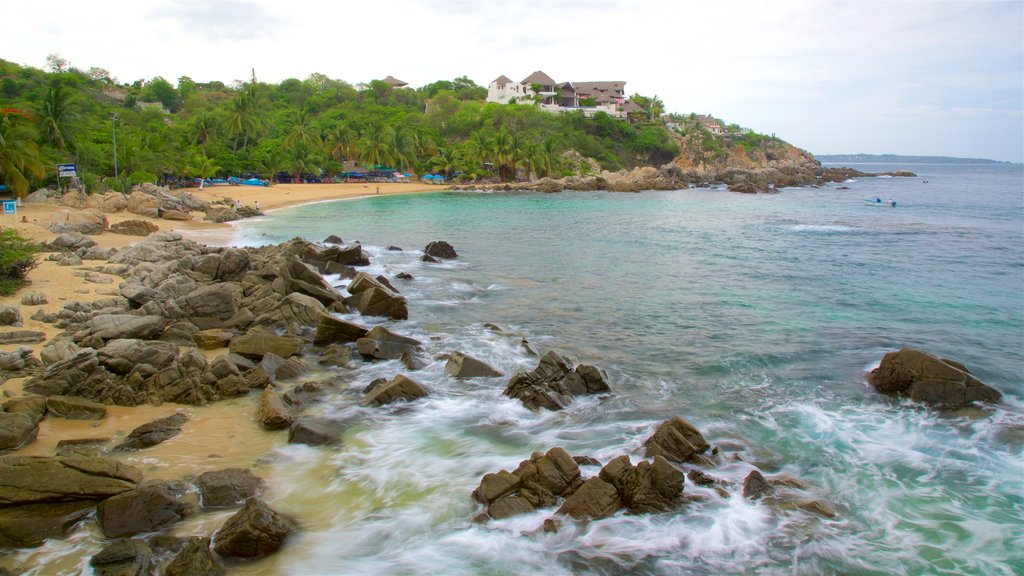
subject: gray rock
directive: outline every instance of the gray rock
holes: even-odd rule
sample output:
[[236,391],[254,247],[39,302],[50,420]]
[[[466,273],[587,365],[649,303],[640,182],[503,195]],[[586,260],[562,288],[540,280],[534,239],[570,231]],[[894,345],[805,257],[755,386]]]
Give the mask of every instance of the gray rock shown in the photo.
[[242,509],[227,520],[214,536],[215,550],[219,555],[226,558],[255,559],[267,556],[277,551],[298,528],[295,522],[279,514],[263,502],[255,498],[250,498]]
[[225,568],[211,551],[211,539],[194,536],[189,539],[188,543],[170,562],[164,569],[163,576],[222,576],[225,572]]
[[488,364],[482,361],[469,356],[461,352],[456,351],[451,353],[445,366],[445,373],[454,377],[461,378],[494,377],[501,376],[502,373]]
[[24,412],[14,413],[0,412],[0,451],[16,450],[35,440],[38,429],[38,419],[34,418],[32,414]]
[[197,478],[196,485],[199,489],[203,506],[209,508],[219,508],[230,507],[243,504],[247,499],[257,496],[259,492],[264,486],[264,481],[249,470],[240,468],[230,468],[221,470],[205,472]]
[[109,227],[108,231],[112,233],[123,235],[139,236],[144,237],[158,231],[159,227],[151,222],[146,220],[134,219],[129,219],[113,224]]
[[7,455],[0,457],[0,506],[16,505],[49,502],[63,502],[83,500],[100,500],[133,489],[142,477],[141,470],[109,459],[72,457],[60,458],[29,456]]
[[66,396],[54,395],[46,398],[46,406],[49,413],[52,417],[74,420],[96,420],[103,419],[106,415],[107,409],[105,405],[90,401],[80,397],[74,396]]
[[0,344],[28,344],[41,342],[46,339],[45,333],[37,331],[23,330],[16,330],[14,331],[0,331]]
[[79,232],[65,232],[60,234],[50,242],[43,247],[48,251],[67,252],[75,252],[81,249],[87,249],[96,246],[96,242],[87,236]]
[[39,292],[30,292],[23,295],[21,299],[21,304],[24,306],[36,306],[48,304],[48,300],[46,294]]
[[458,255],[453,247],[448,243],[444,241],[432,241],[424,249],[424,254],[435,258],[450,259],[457,258]]
[[76,232],[93,235],[102,233],[107,228],[108,224],[106,217],[101,211],[93,209],[78,210],[66,209],[58,209],[51,213],[46,224],[47,229],[58,234],[65,232]]
[[[101,314],[92,318],[86,322],[84,328],[88,335],[103,340],[108,340],[121,338],[130,339],[140,339],[147,340],[155,337],[162,333],[168,321],[159,316],[140,316],[129,314]],[[81,341],[76,334],[76,341]]]
[[15,307],[0,306],[0,326],[22,326],[22,320],[19,309]]
[[394,359],[400,359],[404,353],[414,353],[422,345],[419,341],[409,337],[399,335],[382,326],[377,326],[370,330],[365,337],[356,341],[358,351],[364,358],[381,360]]
[[869,382],[882,393],[906,395],[913,400],[929,404],[953,407],[966,405],[976,401],[995,403],[1001,401],[1001,393],[977,379],[967,368],[958,362],[938,357],[917,349],[905,348],[898,351],[886,353],[877,369],[870,373]]
[[146,576],[150,574],[153,562],[153,551],[145,540],[132,539],[113,541],[102,550],[91,558],[89,563],[93,568],[95,576]]
[[770,484],[758,470],[752,470],[745,479],[743,485],[743,496],[750,499],[758,499],[767,494],[773,489]]
[[370,392],[366,394],[361,402],[362,406],[379,406],[389,404],[400,400],[411,401],[427,396],[428,393],[417,381],[400,374],[391,380],[373,388]]
[[258,360],[268,353],[272,353],[286,358],[300,353],[305,343],[301,338],[290,336],[278,336],[272,333],[254,330],[232,339],[229,346],[231,353]]
[[41,365],[40,361],[34,356],[31,348],[23,347],[16,350],[8,352],[0,351],[0,372],[10,377],[19,377],[33,374]]
[[118,538],[156,530],[177,522],[184,517],[189,510],[188,506],[178,499],[167,484],[163,483],[146,484],[103,500],[97,507],[97,520],[104,535],[109,538]]
[[646,457],[662,456],[671,462],[681,463],[691,461],[710,447],[701,433],[691,424],[682,418],[674,417],[660,424],[652,435],[644,442]]
[[62,539],[67,537],[78,523],[94,511],[97,502],[91,500],[81,500],[69,502],[21,505],[0,508],[0,548],[27,548],[40,546],[48,539]]
[[139,450],[156,445],[176,436],[181,432],[181,428],[188,420],[188,415],[179,412],[169,416],[149,422],[134,429],[123,442],[117,445],[113,450]]

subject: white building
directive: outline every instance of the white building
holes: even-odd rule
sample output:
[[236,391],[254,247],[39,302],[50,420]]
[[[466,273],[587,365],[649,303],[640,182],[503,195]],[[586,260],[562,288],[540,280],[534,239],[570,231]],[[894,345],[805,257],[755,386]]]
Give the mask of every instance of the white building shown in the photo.
[[625,81],[579,82],[557,82],[542,71],[536,71],[518,83],[503,74],[489,84],[487,101],[505,104],[513,102],[537,102],[541,108],[554,112],[582,110],[588,117],[599,111],[618,117],[626,117],[632,107],[624,92]]

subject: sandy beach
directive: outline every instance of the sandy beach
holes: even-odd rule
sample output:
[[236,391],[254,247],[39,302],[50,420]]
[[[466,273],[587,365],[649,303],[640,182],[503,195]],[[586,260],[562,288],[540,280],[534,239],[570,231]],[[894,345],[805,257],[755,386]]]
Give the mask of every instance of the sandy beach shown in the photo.
[[[97,423],[47,418],[41,422],[37,439],[15,453],[21,454],[52,455],[58,441],[71,438],[116,436],[125,434],[141,424],[177,411],[185,411],[191,419],[185,427],[187,441],[166,443],[148,450],[148,455],[164,462],[157,467],[169,477],[205,468],[196,461],[217,454],[210,466],[247,465],[264,453],[279,436],[264,432],[253,421],[253,410],[239,405],[255,403],[252,399],[241,398],[204,407],[172,405],[109,408],[107,418]],[[116,294],[120,278],[112,275],[110,284],[89,283],[83,278],[84,271],[100,262],[85,262],[79,266],[59,266],[43,252],[37,256],[38,266],[29,273],[30,283],[15,294],[0,297],[0,306],[19,307],[24,325],[16,329],[43,332],[47,339],[37,344],[0,344],[0,351],[8,352],[24,347],[33,349],[37,357],[42,346],[62,331],[53,325],[29,318],[39,309],[52,314],[71,301],[90,301]],[[439,187],[415,183],[369,184],[279,184],[271,187],[225,186],[186,190],[210,203],[227,198],[249,206],[258,205],[263,212],[314,202],[362,197],[379,193],[384,195],[439,191]],[[203,222],[203,213],[197,211],[189,222],[147,218],[127,212],[106,214],[110,225],[125,220],[148,220],[164,231],[177,231],[199,242],[211,245],[227,245],[233,240],[234,229],[231,223]],[[2,226],[15,227],[22,236],[39,241],[50,241],[57,235],[43,227],[52,212],[59,209],[59,205],[26,203],[19,207],[16,217],[6,216]],[[91,237],[100,247],[123,247],[139,241],[142,237],[104,233]],[[4,398],[21,395],[25,378],[12,378],[0,385],[0,393]],[[39,306],[21,306],[21,297],[28,292],[42,292],[49,302]],[[220,434],[221,429],[241,431],[239,436]]]

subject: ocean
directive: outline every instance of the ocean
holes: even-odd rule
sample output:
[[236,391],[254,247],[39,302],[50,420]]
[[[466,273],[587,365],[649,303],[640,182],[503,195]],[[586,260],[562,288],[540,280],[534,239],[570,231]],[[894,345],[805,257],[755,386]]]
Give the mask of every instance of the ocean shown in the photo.
[[[772,195],[744,195],[713,188],[627,193],[448,192],[367,198],[285,209],[238,226],[238,245],[276,243],[300,236],[317,242],[334,233],[372,253],[370,272],[390,277],[408,271],[415,279],[394,282],[409,300],[409,321],[348,317],[422,339],[431,365],[411,373],[394,360],[333,373],[335,391],[315,409],[317,416],[346,423],[343,445],[334,449],[282,445],[263,465],[272,506],[302,518],[306,531],[288,550],[243,572],[305,574],[1013,574],[1024,573],[1024,173],[1020,165],[868,165],[864,171],[911,169],[918,178],[864,178],[819,188],[786,189]],[[721,451],[720,466],[705,471],[725,483],[722,493],[685,483],[686,502],[676,512],[564,524],[556,534],[540,529],[551,509],[506,520],[472,523],[479,510],[469,495],[485,473],[514,468],[533,452],[558,447],[605,461],[622,454],[642,460],[642,444],[657,424],[676,415],[689,420]],[[876,393],[864,379],[884,353],[908,345],[959,361],[1005,396],[1000,405],[956,410],[934,410]],[[607,371],[612,394],[578,399],[565,411],[533,413],[500,394],[513,372],[533,369],[538,360],[520,345],[524,337],[539,351],[554,350]],[[831,503],[835,518],[742,498],[742,479],[756,467],[767,475],[786,475],[807,483],[803,495]],[[430,397],[395,409],[359,408],[362,387],[372,380],[406,372],[428,388]],[[444,375],[442,354],[458,349],[500,368],[505,377],[459,381]],[[451,242],[460,258],[435,265],[420,262],[421,249],[433,239]],[[896,200],[896,207],[868,205],[875,198]]]
[[[144,452],[127,458],[148,477],[178,480],[182,470],[205,471],[240,459],[268,483],[262,499],[299,522],[303,530],[281,551],[261,561],[231,565],[231,575],[761,575],[1024,574],[1024,167],[1017,165],[855,165],[863,171],[914,170],[918,178],[862,178],[818,188],[785,189],[774,195],[744,195],[713,188],[627,193],[443,192],[328,202],[285,209],[237,224],[235,245],[262,245],[302,237],[317,242],[332,234],[363,245],[373,261],[366,271],[388,277],[409,300],[409,321],[345,315],[365,325],[382,325],[423,342],[426,367],[411,372],[396,360],[314,370],[296,381],[324,381],[327,392],[309,412],[344,429],[340,446],[287,445],[285,434],[244,428],[256,400],[249,396],[197,409],[207,425],[183,434],[172,465]],[[620,455],[643,460],[643,444],[658,424],[677,415],[694,424],[717,450],[716,488],[684,484],[684,500],[673,512],[562,523],[557,533],[543,530],[554,508],[501,520],[473,522],[482,509],[470,496],[482,477],[555,447],[605,463]],[[864,379],[885,353],[908,345],[959,361],[1004,395],[999,405],[940,410],[877,394]],[[532,351],[554,351],[605,371],[612,393],[577,398],[566,410],[533,412],[501,394],[513,374],[538,365]],[[94,523],[86,523],[68,538],[0,557],[3,562],[37,575],[91,573],[87,560],[107,543]],[[401,373],[418,380],[430,395],[413,403],[361,408],[364,387],[375,379]],[[444,374],[445,355],[457,349],[501,369],[502,377],[458,380]],[[743,498],[742,481],[753,469],[787,482],[781,502]],[[173,527],[175,536],[212,535],[234,509],[192,515]],[[422,248],[435,239],[452,243],[460,257],[437,264],[421,262]],[[583,465],[583,476],[596,475],[600,467]],[[330,283],[343,288],[348,281],[329,275]]]

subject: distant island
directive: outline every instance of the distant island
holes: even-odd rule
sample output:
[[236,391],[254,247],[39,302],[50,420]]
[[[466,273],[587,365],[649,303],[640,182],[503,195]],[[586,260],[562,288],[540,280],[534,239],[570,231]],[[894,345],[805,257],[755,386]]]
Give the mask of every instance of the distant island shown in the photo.
[[1010,164],[1010,162],[998,161],[989,159],[952,157],[944,156],[916,156],[889,154],[839,154],[835,155],[814,155],[821,163],[868,163],[877,164],[900,163],[945,164]]

